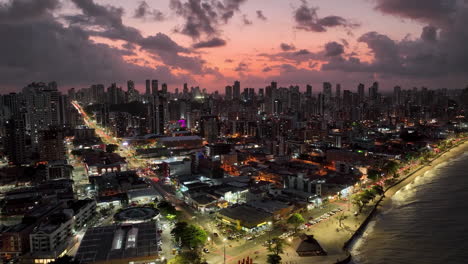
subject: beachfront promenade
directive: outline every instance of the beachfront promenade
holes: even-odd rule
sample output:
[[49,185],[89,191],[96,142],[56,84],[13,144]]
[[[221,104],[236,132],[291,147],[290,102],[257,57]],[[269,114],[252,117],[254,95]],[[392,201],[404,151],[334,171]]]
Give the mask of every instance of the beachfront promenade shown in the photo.
[[[400,177],[400,180],[390,187],[386,188],[384,196],[375,199],[363,208],[362,212],[356,216],[354,215],[355,209],[349,202],[341,205],[344,211],[333,216],[328,219],[317,224],[308,229],[304,230],[304,233],[314,236],[328,254],[327,256],[299,257],[292,247],[288,247],[282,255],[283,263],[288,264],[305,263],[332,264],[345,259],[349,256],[348,250],[353,240],[357,239],[365,230],[368,223],[372,220],[373,216],[377,214],[382,210],[391,206],[392,198],[396,193],[419,177],[424,177],[424,174],[438,165],[448,161],[468,151],[468,142],[466,138],[450,149],[442,153],[438,154],[435,158],[428,162],[414,168],[404,176]],[[339,219],[341,216],[342,222],[340,228]]]

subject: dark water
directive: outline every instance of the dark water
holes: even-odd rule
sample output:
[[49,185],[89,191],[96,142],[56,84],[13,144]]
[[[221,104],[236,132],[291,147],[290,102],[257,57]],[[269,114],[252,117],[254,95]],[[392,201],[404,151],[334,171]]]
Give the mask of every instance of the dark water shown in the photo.
[[381,263],[390,264],[458,264],[468,263],[468,151],[464,154],[438,166],[424,175],[419,177],[411,184],[400,190],[392,199],[391,205],[383,209],[383,213],[379,214],[371,223],[362,238],[356,241],[352,248],[352,252],[355,264],[377,264]]

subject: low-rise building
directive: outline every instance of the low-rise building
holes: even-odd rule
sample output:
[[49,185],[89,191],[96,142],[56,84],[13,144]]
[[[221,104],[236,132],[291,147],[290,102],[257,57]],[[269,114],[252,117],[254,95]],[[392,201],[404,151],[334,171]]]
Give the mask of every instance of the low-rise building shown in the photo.
[[83,238],[74,259],[80,263],[94,264],[92,263],[108,264],[125,264],[132,263],[136,264],[151,263],[160,263],[162,260],[159,253],[161,249],[161,240],[157,228],[156,222],[147,222],[130,225],[117,225],[97,227],[88,229]]

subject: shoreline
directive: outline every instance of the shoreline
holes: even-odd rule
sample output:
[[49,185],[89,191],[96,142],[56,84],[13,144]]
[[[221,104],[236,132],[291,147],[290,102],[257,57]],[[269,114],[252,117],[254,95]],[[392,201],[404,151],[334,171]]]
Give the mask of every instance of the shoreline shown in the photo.
[[450,160],[468,150],[468,140],[464,139],[456,145],[438,155],[427,164],[410,173],[385,190],[384,195],[381,196],[372,207],[370,212],[351,236],[343,245],[343,250],[349,255],[346,259],[336,262],[342,264],[349,263],[352,259],[352,255],[349,251],[356,240],[361,238],[361,235],[365,232],[370,221],[373,220],[375,215],[382,212],[382,208],[386,208],[391,202],[394,195],[403,188],[416,180],[419,176],[423,176],[426,172],[431,170],[441,164]]

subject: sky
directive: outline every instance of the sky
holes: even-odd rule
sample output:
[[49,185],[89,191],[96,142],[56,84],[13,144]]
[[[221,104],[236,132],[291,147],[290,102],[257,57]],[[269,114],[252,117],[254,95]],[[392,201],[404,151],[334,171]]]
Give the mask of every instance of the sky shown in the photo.
[[158,79],[160,83],[167,83],[170,90],[182,87],[185,82],[189,85],[223,92],[225,86],[239,79],[242,87],[261,88],[276,80],[281,86],[300,85],[303,90],[306,84],[312,84],[315,92],[321,90],[323,82],[340,83],[343,89],[355,90],[359,82],[370,86],[372,82],[378,81],[383,90],[390,90],[396,85],[406,88],[425,86],[431,88],[464,88],[468,83],[468,53],[465,46],[468,41],[468,0],[191,0],[0,0],[0,93],[18,90],[34,81],[57,81],[61,88],[80,88],[99,83],[109,85],[114,82],[124,87],[127,80],[134,80],[138,89],[144,90],[144,79]]

